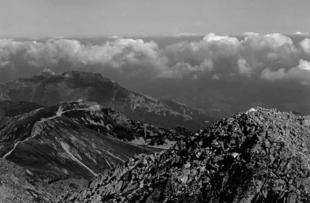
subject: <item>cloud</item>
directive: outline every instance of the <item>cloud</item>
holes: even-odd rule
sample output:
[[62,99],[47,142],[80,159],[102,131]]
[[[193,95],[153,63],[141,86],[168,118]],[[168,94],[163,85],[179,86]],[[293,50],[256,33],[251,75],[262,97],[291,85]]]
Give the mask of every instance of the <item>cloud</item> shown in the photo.
[[[178,69],[181,71],[186,72],[186,70],[191,70],[191,72],[198,72],[198,69],[201,73],[208,75],[212,78],[214,74],[221,75],[221,79],[240,76],[249,77],[258,77],[265,68],[268,67],[273,71],[283,68],[289,68],[297,65],[299,60],[304,52],[301,46],[296,47],[291,38],[278,33],[264,35],[254,34],[248,34],[242,41],[235,37],[217,35],[212,32],[204,37],[200,42],[183,42],[166,47],[166,48],[160,52],[167,58],[166,70],[173,69]],[[201,66],[205,60],[212,62],[213,66]],[[179,67],[180,62],[185,63],[187,68],[182,68],[182,70]],[[179,75],[175,70],[175,75]]]
[[278,69],[277,71],[272,71],[269,67],[265,69],[264,69],[261,74],[261,77],[266,80],[273,81],[279,80],[284,78],[286,75],[285,69],[283,68]]
[[212,80],[219,80],[221,76],[219,74],[215,74],[212,76]]
[[310,71],[310,62],[308,61],[306,61],[301,59],[298,66],[299,69],[307,71]]
[[237,64],[238,64],[237,68],[238,66],[238,70],[241,75],[250,76],[251,76],[252,69],[251,68],[247,62],[244,58],[239,58]]
[[253,32],[246,32],[242,34],[245,36],[250,36],[255,35],[259,35],[259,33]]
[[10,58],[19,52],[20,56],[26,60],[30,64],[34,66],[56,65],[61,61],[66,61],[75,64],[110,64],[116,67],[118,67],[125,63],[137,63],[154,59],[157,57],[158,47],[154,42],[150,42],[146,43],[142,40],[124,39],[117,39],[111,42],[109,41],[102,45],[82,45],[78,40],[56,39],[51,39],[45,42],[45,43],[33,41],[28,42],[17,42],[12,40],[2,39],[0,42],[0,53],[1,61],[6,63],[11,62]]
[[301,84],[305,85],[309,85],[310,83],[310,62],[300,59],[299,64],[295,67],[285,70],[284,68],[281,68],[275,71],[270,70],[270,68],[267,68],[263,71],[262,72],[261,77],[266,80],[274,81],[286,79],[297,79]]
[[[156,43],[152,42],[144,42],[143,40],[125,39],[116,39],[113,41],[108,41],[101,45],[85,45],[77,40],[59,39],[51,39],[44,42],[31,41],[19,42],[13,40],[1,39],[0,42],[0,68],[8,68],[8,67],[20,69],[25,69],[26,67],[16,66],[16,59],[20,60],[24,60],[24,64],[42,69],[46,67],[53,68],[64,62],[74,68],[84,66],[86,69],[93,65],[100,65],[104,68],[120,69],[120,71],[126,71],[131,68],[145,66],[145,67],[154,66],[158,63],[158,47]],[[137,71],[136,69],[131,71]]]
[[22,51],[26,49],[26,44],[9,39],[1,39],[0,42],[0,68],[2,68],[10,64],[12,59],[12,56],[17,54]]
[[299,44],[305,53],[310,54],[310,39],[306,38],[307,39],[302,40]]
[[208,43],[212,43],[212,42],[216,43],[225,44],[230,45],[228,44],[235,45],[239,43],[239,40],[238,39],[234,37],[224,36],[217,35],[213,33],[211,33],[207,35],[203,38],[203,42],[204,41]]
[[297,35],[308,35],[308,33],[302,32],[301,32],[298,31],[293,34]]
[[144,41],[140,39],[111,38],[103,44],[85,44],[77,40],[67,39],[50,39],[46,41],[17,41],[10,39],[0,39],[0,69],[5,70],[0,77],[5,78],[4,73],[9,74],[17,74],[23,72],[39,71],[47,67],[60,70],[65,67],[69,67],[72,69],[90,69],[96,66],[96,71],[113,71],[121,77],[146,76],[154,78],[192,78],[197,79],[201,78],[213,80],[222,80],[242,77],[260,80],[278,81],[281,80],[293,79],[305,85],[309,79],[308,74],[308,64],[310,60],[310,39],[306,38],[302,40],[299,44],[295,44],[290,37],[277,33],[263,35],[249,32],[251,33],[244,33],[242,38],[219,35],[212,33],[208,34],[199,41],[187,42],[181,42],[160,48],[154,41]]

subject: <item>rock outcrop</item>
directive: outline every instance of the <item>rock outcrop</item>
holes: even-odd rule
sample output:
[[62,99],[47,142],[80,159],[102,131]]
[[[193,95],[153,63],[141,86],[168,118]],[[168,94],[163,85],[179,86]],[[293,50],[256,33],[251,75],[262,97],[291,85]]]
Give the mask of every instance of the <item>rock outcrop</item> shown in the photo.
[[77,193],[65,193],[58,198],[58,203],[88,203],[111,202],[175,202],[250,203],[303,203],[310,202],[310,130],[307,119],[303,117],[268,109],[258,108],[242,113],[238,113],[233,116],[214,123],[206,129],[193,136],[182,139],[171,148],[155,155],[140,155],[115,168],[105,171],[89,183],[88,187]]

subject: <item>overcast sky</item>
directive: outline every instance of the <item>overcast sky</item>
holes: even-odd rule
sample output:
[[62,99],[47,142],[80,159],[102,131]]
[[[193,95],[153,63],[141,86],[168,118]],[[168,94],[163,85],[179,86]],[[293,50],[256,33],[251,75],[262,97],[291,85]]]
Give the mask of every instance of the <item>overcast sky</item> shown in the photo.
[[237,34],[250,31],[262,33],[270,33],[277,32],[281,33],[310,32],[310,0],[211,0],[0,0],[0,36],[56,36],[89,35],[118,35],[135,34],[133,35],[152,34],[167,35],[183,33],[194,33],[203,35],[212,32],[224,34]]

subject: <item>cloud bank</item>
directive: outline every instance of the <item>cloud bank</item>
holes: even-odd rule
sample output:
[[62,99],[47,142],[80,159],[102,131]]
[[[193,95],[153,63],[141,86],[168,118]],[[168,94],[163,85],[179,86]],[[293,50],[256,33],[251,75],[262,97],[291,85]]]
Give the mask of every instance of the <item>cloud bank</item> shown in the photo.
[[99,71],[113,71],[125,77],[138,76],[140,75],[155,78],[192,78],[190,79],[208,78],[211,80],[222,80],[242,77],[246,79],[257,80],[264,80],[273,82],[283,80],[295,80],[301,84],[310,86],[310,39],[306,38],[298,43],[294,43],[290,37],[278,33],[262,35],[250,32],[244,34],[242,39],[235,37],[218,35],[211,33],[205,36],[201,41],[193,42],[182,42],[174,44],[161,48],[153,41],[146,42],[140,39],[132,39],[116,38],[99,45],[83,44],[79,40],[59,39],[51,39],[43,42],[33,41],[18,41],[10,39],[0,39],[0,71],[3,80],[5,74],[18,74],[20,72],[29,72],[46,68],[59,68],[60,64],[65,64],[72,69],[79,68],[88,71],[93,67],[99,68]]

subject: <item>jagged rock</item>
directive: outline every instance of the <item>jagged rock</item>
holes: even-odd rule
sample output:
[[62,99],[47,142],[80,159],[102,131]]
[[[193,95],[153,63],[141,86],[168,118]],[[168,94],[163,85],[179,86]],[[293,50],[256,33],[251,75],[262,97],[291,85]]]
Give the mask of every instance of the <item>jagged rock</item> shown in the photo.
[[183,138],[167,151],[155,154],[155,158],[147,155],[140,155],[113,169],[107,170],[90,182],[88,187],[77,193],[66,193],[59,197],[57,203],[128,202],[193,202],[262,203],[301,203],[310,202],[310,130],[308,126],[303,125],[305,118],[288,113],[284,113],[271,109],[256,108],[244,113],[239,113],[229,118],[214,123],[204,131],[190,137]]

